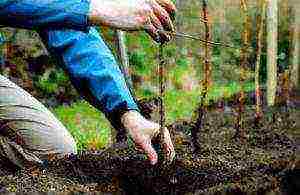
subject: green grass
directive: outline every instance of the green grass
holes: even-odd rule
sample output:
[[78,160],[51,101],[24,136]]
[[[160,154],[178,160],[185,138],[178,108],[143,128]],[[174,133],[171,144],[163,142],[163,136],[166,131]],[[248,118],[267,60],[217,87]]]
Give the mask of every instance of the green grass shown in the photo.
[[69,106],[61,106],[54,109],[54,113],[58,118],[66,127],[68,129],[75,139],[79,150],[90,149],[97,149],[104,148],[110,141],[111,129],[109,124],[102,113],[101,113],[84,101],[80,101]]
[[[192,116],[197,105],[200,101],[200,90],[189,91],[177,90],[167,90],[165,98],[166,111],[167,123],[171,123],[179,119],[190,119]],[[215,101],[223,97],[230,97],[235,94],[238,93],[241,88],[240,84],[236,82],[231,82],[225,86],[221,85],[213,85],[209,91],[208,96],[208,100],[212,100]],[[254,82],[249,82],[244,84],[243,89],[245,92],[254,91]],[[137,93],[139,97],[152,97],[147,93],[143,93],[143,91],[138,91]]]
[[[80,101],[69,106],[61,106],[53,110],[56,115],[69,130],[76,140],[79,150],[90,149],[98,149],[103,148],[111,142],[111,128],[109,122],[105,119],[104,115],[84,101]],[[191,118],[195,108],[199,101],[199,91],[190,91],[168,90],[166,94],[165,101],[167,113],[167,122],[171,123],[179,119],[187,119]],[[225,86],[215,85],[210,89],[208,96],[209,99],[216,100],[222,97],[229,97],[236,93],[240,90],[240,85],[234,81]],[[250,82],[244,85],[243,87],[245,91],[249,91],[254,90],[254,84]],[[138,97],[152,97],[148,94],[144,93],[141,91],[137,91]]]

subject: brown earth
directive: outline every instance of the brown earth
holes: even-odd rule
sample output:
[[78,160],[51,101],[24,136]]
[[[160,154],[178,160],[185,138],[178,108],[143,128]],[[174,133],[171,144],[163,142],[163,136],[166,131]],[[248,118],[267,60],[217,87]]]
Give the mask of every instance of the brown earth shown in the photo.
[[77,156],[73,155],[60,160],[53,158],[40,167],[30,166],[21,170],[10,167],[3,161],[0,170],[0,183],[1,191],[44,192],[52,191],[69,192],[114,192],[118,194],[208,194],[266,194],[270,192],[277,194],[300,194],[300,163],[299,158],[300,136],[300,107],[287,108],[283,106],[271,109],[264,109],[265,114],[259,127],[254,126],[254,110],[249,106],[244,114],[244,128],[247,134],[246,142],[242,143],[234,137],[235,133],[234,124],[234,114],[223,109],[213,109],[206,114],[204,127],[200,131],[199,141],[201,146],[199,154],[194,154],[190,136],[193,123],[189,121],[180,121],[169,126],[175,146],[177,155],[175,160],[171,165],[159,164],[155,166],[150,165],[143,154],[136,151],[129,140],[129,147],[125,144],[116,144],[106,150],[94,152],[83,152]]

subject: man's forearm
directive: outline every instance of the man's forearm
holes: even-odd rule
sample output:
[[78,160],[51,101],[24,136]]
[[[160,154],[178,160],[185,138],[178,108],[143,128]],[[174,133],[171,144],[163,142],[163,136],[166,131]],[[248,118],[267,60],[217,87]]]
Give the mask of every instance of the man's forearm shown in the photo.
[[90,0],[0,0],[0,25],[12,27],[31,29],[50,28],[69,28],[79,30],[86,30],[89,24],[88,20],[88,16],[90,7]]
[[40,31],[40,35],[49,52],[60,62],[59,64],[64,68],[69,75],[74,86],[81,95],[91,104],[103,112],[111,122],[116,129],[119,129],[121,125],[120,123],[121,115],[130,110],[139,110],[127,86],[123,76],[113,55],[108,47],[102,39],[95,28],[91,28],[88,32],[75,31],[70,29],[62,30],[48,30]]

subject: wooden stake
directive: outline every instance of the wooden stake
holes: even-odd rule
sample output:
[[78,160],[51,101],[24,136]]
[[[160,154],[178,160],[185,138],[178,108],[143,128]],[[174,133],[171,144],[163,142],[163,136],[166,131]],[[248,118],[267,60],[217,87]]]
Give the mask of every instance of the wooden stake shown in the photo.
[[268,106],[274,106],[275,104],[275,100],[277,84],[277,59],[278,45],[277,41],[278,33],[278,0],[267,0],[267,53],[267,102]]
[[299,81],[300,81],[299,73],[300,75],[300,62],[299,58],[300,52],[300,12],[299,7],[300,9],[300,5],[299,1],[295,1],[293,5],[294,6],[292,9],[294,14],[293,21],[293,32],[292,44],[291,42],[292,47],[291,51],[293,58],[292,56],[291,63],[291,76],[292,88],[297,89],[298,89],[300,85]]
[[265,12],[265,0],[257,0],[258,11],[257,18],[257,33],[256,37],[257,41],[256,56],[255,75],[255,87],[256,105],[256,109],[255,122],[257,126],[262,116],[261,103],[261,92],[259,78],[260,62],[261,60],[262,44],[263,28]]

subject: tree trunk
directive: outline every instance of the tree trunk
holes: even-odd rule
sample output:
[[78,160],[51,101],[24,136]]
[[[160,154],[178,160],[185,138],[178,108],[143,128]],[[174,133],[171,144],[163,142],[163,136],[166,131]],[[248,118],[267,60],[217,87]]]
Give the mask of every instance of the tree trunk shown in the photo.
[[278,33],[278,0],[267,0],[267,53],[267,102],[268,106],[272,106],[275,104],[275,100],[277,84],[277,59],[278,45],[277,41]]

